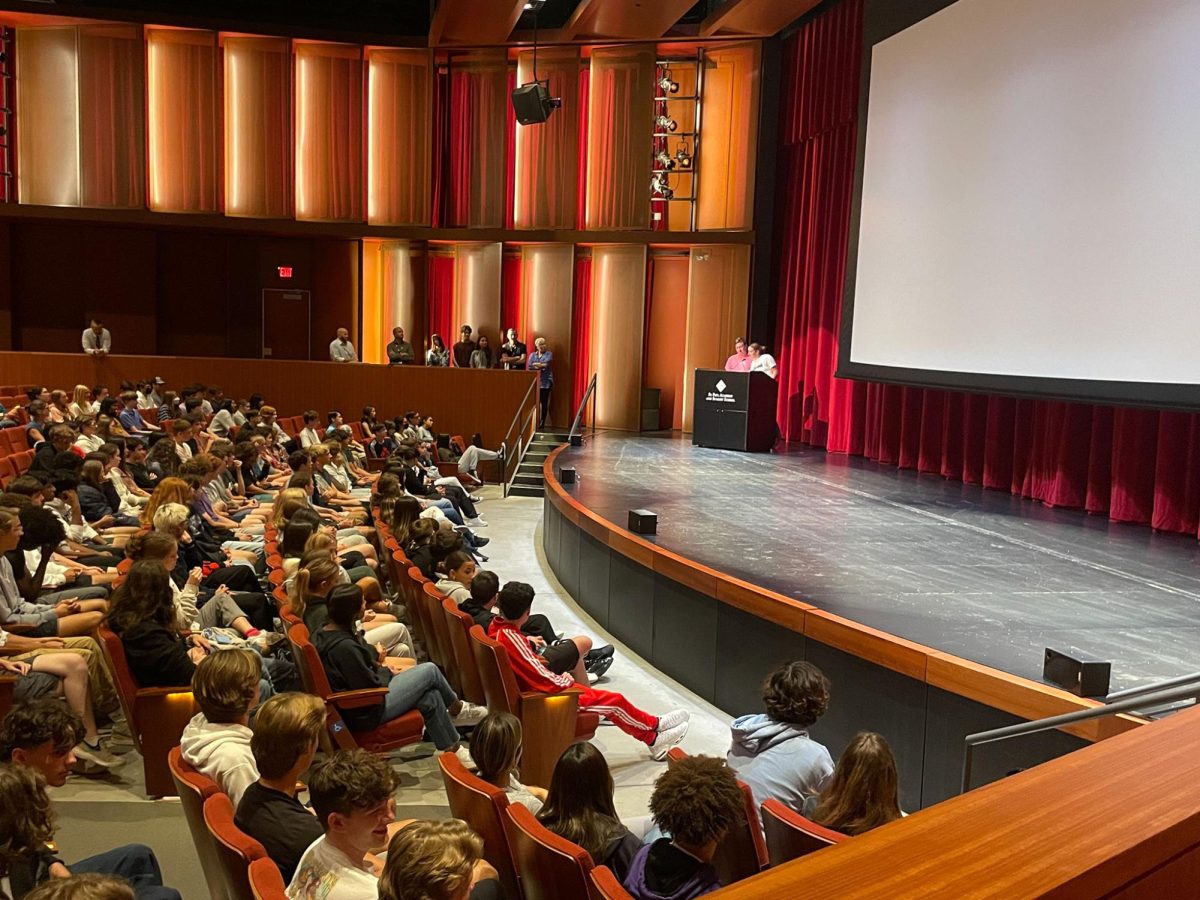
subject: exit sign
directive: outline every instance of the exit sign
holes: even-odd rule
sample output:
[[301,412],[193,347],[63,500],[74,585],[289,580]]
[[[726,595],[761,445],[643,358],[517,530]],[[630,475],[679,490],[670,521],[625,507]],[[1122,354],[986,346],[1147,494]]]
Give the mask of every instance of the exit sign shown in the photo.
[[278,277],[284,279],[289,279],[293,277],[293,267],[289,266],[278,266],[277,269]]

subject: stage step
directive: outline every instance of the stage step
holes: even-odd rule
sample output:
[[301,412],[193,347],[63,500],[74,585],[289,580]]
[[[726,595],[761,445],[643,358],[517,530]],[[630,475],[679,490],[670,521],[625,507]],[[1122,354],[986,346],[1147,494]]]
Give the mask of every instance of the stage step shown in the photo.
[[526,449],[509,489],[509,495],[539,497],[544,495],[544,484],[543,467],[546,460],[553,451],[568,442],[569,434],[567,430],[559,431],[549,430],[535,432],[533,439]]
[[509,490],[509,496],[538,497],[543,497],[545,493],[544,485],[531,486],[522,484],[514,483]]

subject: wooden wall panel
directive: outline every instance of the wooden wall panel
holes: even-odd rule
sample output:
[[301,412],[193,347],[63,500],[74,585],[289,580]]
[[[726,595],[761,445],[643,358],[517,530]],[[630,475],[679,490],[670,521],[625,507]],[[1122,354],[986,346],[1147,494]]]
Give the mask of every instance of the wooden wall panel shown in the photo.
[[359,276],[359,241],[322,240],[312,242],[311,250],[312,270],[312,294],[310,307],[311,327],[311,359],[327,361],[329,344],[335,338],[338,327],[346,327],[361,356],[361,350],[358,346]]
[[218,383],[231,398],[259,392],[284,415],[297,415],[309,408],[344,411],[348,420],[357,419],[363,405],[375,405],[381,415],[392,417],[412,407],[434,416],[441,431],[467,435],[480,431],[486,446],[495,448],[506,433],[534,378],[533,373],[416,367],[391,367],[366,364],[350,365],[325,362],[116,355],[100,360],[82,354],[0,352],[0,383],[41,383],[69,390],[75,383],[104,384],[114,389],[121,381],[160,375],[170,390],[192,382]]
[[[0,350],[11,350],[13,345],[12,300],[11,288],[12,278],[0,274]],[[11,228],[8,223],[0,222],[0,273],[11,273],[12,269],[11,248]]]
[[742,336],[748,341],[755,339],[746,332],[750,279],[750,247],[698,246],[691,248],[686,337],[683,365],[682,418],[681,427],[686,432],[691,432],[694,379],[695,368],[721,368],[733,349],[734,339]]
[[454,299],[454,317],[452,333],[443,337],[448,347],[459,340],[459,328],[469,324],[473,330],[473,338],[477,339],[479,334],[486,334],[494,349],[499,346],[500,339],[501,282],[502,248],[501,243],[463,243],[455,246]]
[[596,424],[600,427],[637,431],[639,427],[644,319],[646,247],[631,245],[606,245],[593,248],[591,319],[591,370],[597,374],[596,407]]
[[570,387],[573,377],[572,342],[572,327],[574,246],[570,245],[526,245],[522,249],[521,303],[524,341],[532,353],[536,337],[545,337],[554,356],[553,368],[556,388],[552,394],[550,414],[551,423],[561,426],[568,426],[573,416]]
[[658,427],[662,429],[683,428],[682,410],[685,354],[685,336],[688,318],[688,301],[689,261],[687,254],[660,254],[653,257],[651,290],[644,358],[645,370],[644,387],[660,389],[660,411]]

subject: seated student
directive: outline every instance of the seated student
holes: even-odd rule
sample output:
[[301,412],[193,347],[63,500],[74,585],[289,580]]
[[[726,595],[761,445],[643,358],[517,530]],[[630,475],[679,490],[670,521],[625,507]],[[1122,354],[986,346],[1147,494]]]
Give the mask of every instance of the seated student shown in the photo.
[[607,763],[602,752],[590,742],[584,741],[569,745],[559,759],[553,773],[547,798],[537,818],[547,829],[581,847],[589,853],[595,864],[607,866],[619,880],[624,880],[634,857],[642,847],[642,840],[630,831],[618,817],[613,803],[614,783]]
[[177,612],[167,573],[159,561],[144,560],[133,563],[124,582],[112,595],[107,620],[108,626],[121,640],[131,674],[140,687],[182,687],[191,684],[197,663],[212,650],[212,644],[199,633],[192,633],[185,638],[176,627]]
[[498,600],[500,615],[491,621],[488,630],[490,636],[505,646],[518,685],[521,689],[555,693],[574,687],[580,689],[579,708],[596,712],[626,733],[647,745],[654,759],[663,759],[670,748],[680,743],[687,732],[689,715],[685,709],[674,710],[657,717],[644,712],[619,693],[589,687],[578,643],[564,640],[544,650],[545,658],[538,653],[530,639],[519,630],[528,620],[534,595],[533,587],[519,582],[508,582],[500,592]]
[[440,751],[454,749],[466,765],[469,759],[456,726],[477,724],[487,713],[486,709],[459,699],[437,667],[429,662],[409,668],[387,658],[382,647],[371,648],[357,632],[357,623],[366,611],[361,591],[352,585],[331,591],[326,602],[329,621],[310,636],[318,651],[333,691],[344,691],[387,686],[389,692],[383,704],[345,711],[343,717],[351,731],[371,730],[415,708],[421,712],[430,739]]
[[[9,634],[0,628],[0,654],[8,658],[0,658],[0,668],[18,677],[13,693],[13,703],[30,705],[44,697],[52,698],[47,701],[70,712],[80,724],[79,734],[66,749],[72,757],[70,765],[78,758],[106,769],[118,768],[126,761],[102,745],[92,701],[92,688],[87,659],[80,653],[69,651],[65,648],[46,645],[42,640]],[[66,705],[57,699],[59,694],[65,699]]]
[[246,787],[236,810],[235,823],[242,831],[263,844],[268,856],[279,868],[285,884],[290,882],[305,850],[324,834],[321,824],[308,808],[296,799],[297,780],[312,764],[325,723],[324,703],[314,695],[291,692],[273,696],[258,708],[252,726],[251,749],[259,774],[259,780]]
[[323,438],[320,426],[320,417],[316,410],[308,410],[302,414],[303,426],[297,437],[301,449],[306,449],[321,443]]
[[[102,613],[105,608],[103,601],[108,595],[108,587],[116,578],[115,570],[76,560],[62,551],[70,552],[71,548],[66,541],[66,528],[61,519],[42,504],[54,487],[38,485],[39,491],[28,499],[32,502],[18,511],[22,535],[17,545],[24,559],[11,558],[16,577],[23,594],[36,602],[55,603],[67,599],[85,601],[80,604],[81,610]],[[85,633],[92,629],[81,622],[74,625],[77,633]],[[13,483],[36,481],[28,476],[24,476]],[[11,500],[10,494],[4,494],[5,503]]]
[[366,450],[368,457],[376,459],[385,459],[395,452],[398,446],[395,440],[388,435],[387,427],[381,423],[373,426],[372,433],[372,439],[367,445]]
[[179,550],[176,565],[170,576],[177,587],[185,584],[192,570],[199,568],[206,573],[200,583],[200,595],[206,599],[212,592],[224,585],[233,593],[233,598],[255,627],[264,630],[271,626],[272,608],[262,593],[258,580],[251,568],[230,563],[217,547],[205,545],[192,537],[186,528],[190,517],[187,506],[177,502],[164,502],[155,509],[150,523],[155,530],[175,539]]
[[85,873],[73,874],[66,878],[50,878],[24,896],[26,900],[136,900],[137,895],[128,880],[119,876]]
[[505,791],[510,803],[523,805],[535,815],[540,812],[548,792],[543,787],[523,785],[517,778],[521,759],[523,731],[520,720],[508,712],[491,712],[476,727],[471,736],[470,745],[471,755],[481,779]]
[[[75,761],[75,749],[82,737],[85,728],[78,717],[58,700],[46,699],[13,708],[0,725],[0,762],[38,775],[46,786],[62,787]],[[65,866],[57,857],[58,847],[40,846],[35,853],[25,854],[13,868],[12,879],[15,897],[19,897],[47,879],[62,879],[75,874],[94,873],[120,876],[129,880],[139,898],[179,898],[178,892],[163,886],[162,873],[153,850],[142,844],[127,844]]]
[[808,798],[814,797],[827,787],[834,768],[829,751],[809,736],[808,730],[826,711],[829,699],[829,682],[818,667],[806,661],[796,661],[779,666],[764,681],[761,693],[766,714],[745,715],[734,720],[731,727],[732,741],[726,762],[752,790],[756,806],[774,798],[799,814]]
[[806,799],[803,814],[820,825],[853,836],[900,818],[904,815],[899,806],[897,769],[893,755],[887,742],[879,733],[861,732],[853,739],[840,756],[831,781],[819,796]]
[[496,870],[483,859],[483,841],[464,821],[453,819],[445,821],[418,820],[406,824],[395,833],[388,845],[387,861],[378,881],[379,900],[498,900],[502,895]]
[[98,459],[86,459],[80,469],[78,494],[83,515],[88,522],[93,524],[107,517],[116,525],[136,527],[138,522],[137,516],[121,512],[121,499],[112,483],[107,478],[104,463]]
[[425,471],[417,462],[417,454],[411,449],[402,449],[399,454],[403,464],[397,474],[403,475],[405,491],[417,497],[435,499],[443,497],[449,501],[462,518],[464,524],[474,527],[486,527],[487,523],[478,515],[478,511],[463,488],[448,484],[433,484]]
[[191,682],[194,697],[201,711],[192,718],[182,733],[180,745],[183,760],[217,783],[236,808],[245,790],[260,777],[250,745],[252,734],[248,725],[251,710],[259,705],[263,669],[261,656],[251,650],[225,649],[209,655],[197,665]]
[[35,399],[30,402],[28,406],[29,421],[24,427],[29,449],[35,449],[46,440],[46,435],[50,425],[49,419],[48,404],[40,399]]
[[[104,600],[82,600],[65,597],[56,598],[52,595],[44,602],[30,601],[27,597],[37,597],[40,590],[40,579],[36,572],[32,578],[26,577],[26,558],[19,548],[24,533],[20,518],[12,509],[0,507],[0,625],[26,625],[34,627],[33,635],[37,637],[66,637],[84,635],[94,631],[106,607]],[[21,567],[20,576],[14,570],[14,561]],[[40,558],[49,561],[49,553]]]
[[[327,599],[333,591],[355,590],[365,600],[362,584],[350,584],[346,571],[333,560],[333,546],[316,546],[300,559],[293,575],[286,584],[291,612],[302,620],[312,635],[328,622]],[[410,668],[413,663],[413,641],[406,625],[397,621],[396,616],[386,613],[378,613],[366,604],[360,626],[373,645],[384,647],[385,657],[393,659],[400,668]],[[325,538],[322,534],[313,538]]]
[[662,831],[671,835],[642,846],[631,863],[623,885],[636,900],[687,900],[712,892],[721,886],[711,862],[721,839],[743,816],[743,797],[734,774],[720,759],[704,756],[690,756],[672,765],[656,780],[650,800],[650,810]]
[[363,750],[340,750],[312,769],[308,783],[309,797],[324,834],[306,849],[287,888],[289,900],[377,900],[378,883],[372,852],[385,849],[394,818],[394,792],[399,782],[388,761]]

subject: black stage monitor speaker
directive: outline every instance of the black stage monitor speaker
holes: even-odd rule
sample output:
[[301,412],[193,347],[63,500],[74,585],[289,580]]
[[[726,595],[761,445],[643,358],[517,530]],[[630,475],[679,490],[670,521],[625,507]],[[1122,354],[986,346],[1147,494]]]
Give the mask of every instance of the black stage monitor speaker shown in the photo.
[[559,469],[558,479],[561,484],[574,484],[576,481],[576,469],[572,467],[564,467]]
[[652,511],[644,509],[629,510],[628,529],[632,532],[639,534],[656,534],[657,522],[657,514]]
[[536,124],[545,122],[556,107],[560,105],[560,101],[550,97],[548,89],[544,84],[535,82],[522,85],[513,90],[511,98],[515,116],[519,124],[524,125]]
[[1050,648],[1046,648],[1043,675],[1044,679],[1077,695],[1087,697],[1105,697],[1109,692],[1111,663],[1102,661],[1080,660]]

